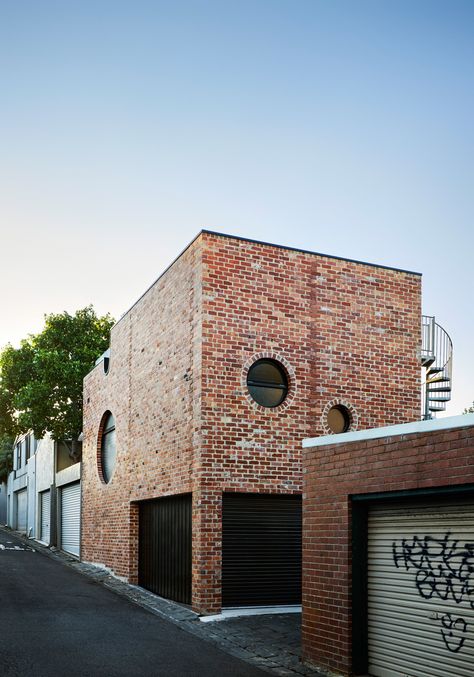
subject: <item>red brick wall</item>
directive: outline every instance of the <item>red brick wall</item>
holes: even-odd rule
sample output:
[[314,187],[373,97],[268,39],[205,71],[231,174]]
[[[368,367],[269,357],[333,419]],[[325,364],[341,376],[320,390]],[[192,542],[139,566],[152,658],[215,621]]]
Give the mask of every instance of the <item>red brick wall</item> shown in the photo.
[[303,602],[303,655],[306,660],[325,669],[344,675],[352,675],[351,654],[352,613],[351,602],[351,546],[352,532],[350,495],[407,490],[468,484],[474,482],[474,426],[464,428],[396,436],[343,444],[335,444],[305,449],[304,454]]
[[[294,493],[301,491],[301,438],[324,433],[324,410],[333,402],[343,400],[354,413],[354,424],[360,428],[419,419],[420,277],[415,275],[237,239],[204,232],[112,331],[110,374],[105,376],[100,365],[86,378],[84,435],[83,559],[108,564],[119,574],[136,580],[136,513],[130,511],[130,501],[193,490],[193,605],[198,611],[216,611],[220,608],[221,534],[222,492],[233,491]],[[289,373],[290,391],[283,405],[276,409],[259,408],[246,392],[246,372],[254,360],[264,356],[280,359]],[[100,418],[107,407],[117,416],[117,472],[109,486],[99,483],[94,455]]]
[[[360,428],[419,419],[420,277],[406,273],[206,234],[203,261],[203,440],[200,470],[202,474],[201,494],[209,500],[208,510],[202,509],[201,519],[206,526],[202,546],[197,536],[195,554],[205,575],[195,600],[197,609],[218,610],[220,605],[221,538],[221,503],[223,491],[301,492],[301,438],[324,433],[323,412],[331,403],[343,401],[355,412],[355,423]],[[264,356],[281,359],[290,374],[290,393],[284,407],[276,409],[259,408],[246,394],[245,373],[253,361]]]
[[[82,560],[105,564],[117,574],[136,583],[138,557],[137,508],[132,501],[191,491],[193,487],[193,471],[194,454],[199,445],[200,425],[201,350],[201,245],[196,240],[175,263],[112,329],[109,373],[105,374],[101,362],[86,378],[84,384],[84,432],[82,478]],[[100,422],[106,409],[114,414],[116,422],[117,457],[115,471],[109,484],[102,483],[97,468],[97,444]]]

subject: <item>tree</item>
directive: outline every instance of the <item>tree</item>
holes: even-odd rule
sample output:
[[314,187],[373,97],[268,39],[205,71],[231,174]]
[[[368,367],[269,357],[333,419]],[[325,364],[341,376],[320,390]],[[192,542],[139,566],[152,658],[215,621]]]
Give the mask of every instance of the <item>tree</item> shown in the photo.
[[0,435],[0,482],[6,481],[13,467],[13,447],[14,439],[6,435]]
[[463,414],[465,414],[474,413],[474,400],[472,404],[470,407],[464,409]]
[[38,440],[48,431],[54,440],[70,442],[72,455],[76,455],[78,438],[82,430],[82,398],[83,378],[93,367],[96,359],[108,348],[110,329],[114,322],[109,314],[99,318],[91,305],[72,314],[67,313],[46,315],[44,331],[22,341],[18,349],[8,344],[0,354],[0,435],[14,436],[32,429]]

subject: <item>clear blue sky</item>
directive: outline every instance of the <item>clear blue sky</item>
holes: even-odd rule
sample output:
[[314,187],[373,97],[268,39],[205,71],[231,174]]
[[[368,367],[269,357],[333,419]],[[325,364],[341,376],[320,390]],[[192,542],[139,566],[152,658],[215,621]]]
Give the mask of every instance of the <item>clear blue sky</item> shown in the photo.
[[455,391],[448,413],[457,414],[474,399],[473,337],[474,245],[474,2],[457,0],[337,1],[264,0],[143,2],[0,0],[0,147],[1,309],[0,346],[41,328],[43,312],[74,310],[88,303],[119,316],[203,226],[229,233],[423,272],[425,313],[436,315],[455,342]]

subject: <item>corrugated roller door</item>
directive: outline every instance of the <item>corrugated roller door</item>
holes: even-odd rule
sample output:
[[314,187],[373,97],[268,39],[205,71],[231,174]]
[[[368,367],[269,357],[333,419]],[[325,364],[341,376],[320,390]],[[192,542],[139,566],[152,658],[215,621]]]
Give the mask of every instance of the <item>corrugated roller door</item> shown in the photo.
[[223,499],[222,601],[224,607],[280,605],[301,605],[301,550],[302,540],[301,495],[239,494],[224,494]]
[[40,502],[41,515],[40,530],[40,540],[45,543],[49,544],[50,538],[50,490],[44,491],[40,494],[41,499]]
[[459,504],[378,507],[369,511],[368,534],[368,638],[369,672],[376,677],[471,677],[474,673],[474,504]]
[[187,604],[191,603],[192,569],[192,536],[191,525],[192,503],[191,493],[141,503],[139,507],[139,585],[163,597]]
[[17,530],[21,532],[26,533],[27,525],[27,489],[17,492]]
[[74,555],[79,556],[80,544],[80,483],[78,482],[73,484],[64,486],[61,490],[61,549]]

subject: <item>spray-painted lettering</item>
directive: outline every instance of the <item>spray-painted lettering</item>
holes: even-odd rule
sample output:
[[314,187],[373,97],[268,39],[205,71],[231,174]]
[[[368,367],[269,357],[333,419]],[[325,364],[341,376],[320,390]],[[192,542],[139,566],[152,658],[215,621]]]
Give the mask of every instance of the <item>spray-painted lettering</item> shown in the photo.
[[[430,535],[418,536],[392,543],[392,553],[395,566],[415,573],[415,585],[421,597],[425,599],[437,598],[443,601],[451,601],[458,605],[465,603],[474,610],[474,543],[465,543],[451,537],[449,530],[443,537],[439,538]],[[452,652],[458,652],[464,644],[468,625],[465,619],[460,616],[453,617],[449,612],[440,617],[442,638],[448,650]]]

